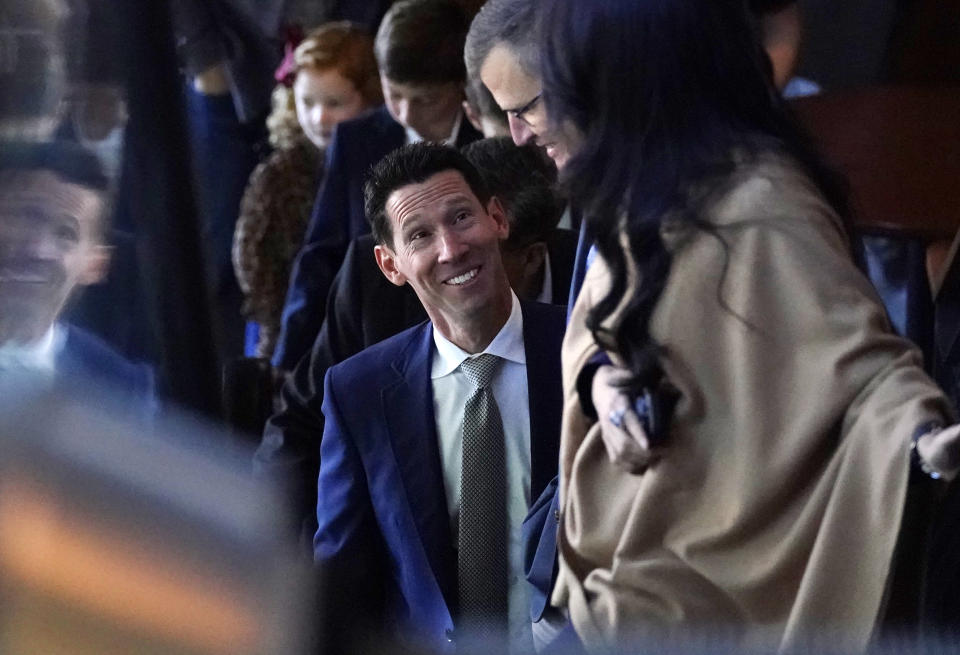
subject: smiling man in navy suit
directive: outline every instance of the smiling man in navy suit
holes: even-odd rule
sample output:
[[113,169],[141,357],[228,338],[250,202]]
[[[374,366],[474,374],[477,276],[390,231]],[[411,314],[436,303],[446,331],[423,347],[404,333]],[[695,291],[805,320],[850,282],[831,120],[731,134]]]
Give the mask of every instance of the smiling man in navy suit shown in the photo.
[[[388,155],[373,171],[366,192],[366,207],[377,243],[375,254],[380,269],[393,284],[412,286],[431,319],[381,342],[331,368],[326,376],[323,409],[326,420],[322,442],[317,512],[319,527],[314,542],[315,558],[334,574],[328,597],[350,617],[361,617],[429,647],[449,648],[476,627],[509,636],[510,647],[528,650],[532,644],[527,583],[523,578],[520,530],[529,506],[556,473],[561,403],[559,350],[564,328],[563,308],[519,301],[509,285],[498,247],[510,230],[499,201],[488,194],[476,169],[455,149],[434,144],[413,144]],[[470,524],[477,518],[477,477],[486,479],[483,498],[500,499],[504,532],[497,534],[492,522],[471,537]],[[472,373],[480,362],[492,363],[493,378],[477,384]],[[474,397],[487,392],[488,411],[478,420]],[[478,429],[492,439],[471,459]],[[474,539],[492,539],[478,554]],[[492,469],[495,480],[483,478]]]

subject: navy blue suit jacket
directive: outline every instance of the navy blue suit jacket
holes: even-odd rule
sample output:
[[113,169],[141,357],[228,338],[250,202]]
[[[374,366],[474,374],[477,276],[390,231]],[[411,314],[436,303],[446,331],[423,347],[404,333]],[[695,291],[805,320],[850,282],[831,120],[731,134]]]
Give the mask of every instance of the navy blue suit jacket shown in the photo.
[[[329,590],[340,599],[342,593],[364,598],[380,595],[381,623],[441,647],[450,641],[456,614],[456,552],[452,542],[436,431],[430,375],[433,349],[432,324],[427,321],[373,346],[331,368],[325,379],[323,410],[326,420],[322,442],[317,512],[319,527],[314,543],[315,558],[329,569],[348,572],[341,589]],[[562,394],[559,352],[564,330],[563,307],[521,302],[527,365],[531,436],[531,498],[540,495],[557,471]]]
[[74,381],[79,381],[86,387],[106,392],[112,396],[117,407],[126,409],[141,417],[150,417],[157,411],[153,370],[147,365],[127,360],[96,336],[77,327],[60,324],[66,330],[66,340],[55,361],[57,383],[70,384]]
[[[272,363],[283,370],[292,370],[310,348],[319,332],[324,316],[328,292],[351,241],[371,230],[364,214],[363,187],[368,170],[390,152],[405,144],[406,130],[391,117],[384,106],[371,113],[338,125],[326,153],[325,174],[306,233],[303,246],[292,267],[290,284],[283,312],[281,330]],[[464,119],[461,123],[457,141],[458,147],[480,138],[480,134]]]

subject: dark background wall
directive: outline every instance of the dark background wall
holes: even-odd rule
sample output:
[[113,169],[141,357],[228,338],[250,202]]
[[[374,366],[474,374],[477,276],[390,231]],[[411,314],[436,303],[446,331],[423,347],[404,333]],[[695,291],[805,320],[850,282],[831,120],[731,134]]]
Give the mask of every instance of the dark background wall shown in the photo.
[[886,82],[935,84],[960,84],[960,0],[799,0],[805,27],[804,44],[798,73],[820,83],[826,91]]

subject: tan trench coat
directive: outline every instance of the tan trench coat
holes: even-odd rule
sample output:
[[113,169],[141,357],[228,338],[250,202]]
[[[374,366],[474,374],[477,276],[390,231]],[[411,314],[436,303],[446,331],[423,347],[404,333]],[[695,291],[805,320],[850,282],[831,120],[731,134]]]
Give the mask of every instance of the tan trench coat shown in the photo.
[[598,348],[583,322],[587,311],[604,295],[610,275],[601,259],[592,266],[573,313],[563,349],[565,402],[561,454],[560,570],[552,604],[567,608],[577,633],[592,648],[624,644],[627,637],[659,638],[718,628],[741,645],[788,648],[818,635],[830,635],[831,645],[860,649],[868,644],[882,607],[901,519],[909,468],[909,443],[917,426],[930,419],[948,420],[947,400],[922,370],[918,350],[894,334],[871,285],[852,263],[839,219],[807,180],[782,160],[769,159],[737,170],[730,190],[709,204],[708,215],[729,247],[705,232],[674,227],[661,232],[674,257],[671,272],[651,322],[651,333],[667,350],[662,364],[670,381],[681,391],[663,458],[642,475],[629,475],[609,463],[596,426],[583,415],[574,385],[578,372]]

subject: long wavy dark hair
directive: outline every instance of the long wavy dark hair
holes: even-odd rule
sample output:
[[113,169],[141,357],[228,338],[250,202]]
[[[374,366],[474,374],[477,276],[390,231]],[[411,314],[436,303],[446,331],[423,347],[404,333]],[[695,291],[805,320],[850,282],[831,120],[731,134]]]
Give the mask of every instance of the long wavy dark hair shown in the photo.
[[[621,355],[633,374],[631,388],[655,387],[663,375],[658,363],[659,348],[650,338],[648,324],[672,263],[659,235],[660,221],[669,214],[723,239],[722,234],[703,219],[701,204],[689,192],[696,184],[720,183],[735,167],[734,159],[774,151],[793,157],[848,225],[849,215],[843,181],[823,165],[773,87],[755,23],[741,0],[544,0],[540,34],[543,95],[554,130],[573,125],[582,139],[561,175],[572,196],[583,207],[590,233],[611,270],[614,286],[590,313],[586,323],[599,342]],[[633,292],[617,325],[610,334],[600,327],[621,301],[627,289],[627,264],[620,239],[624,230],[643,281]]]

